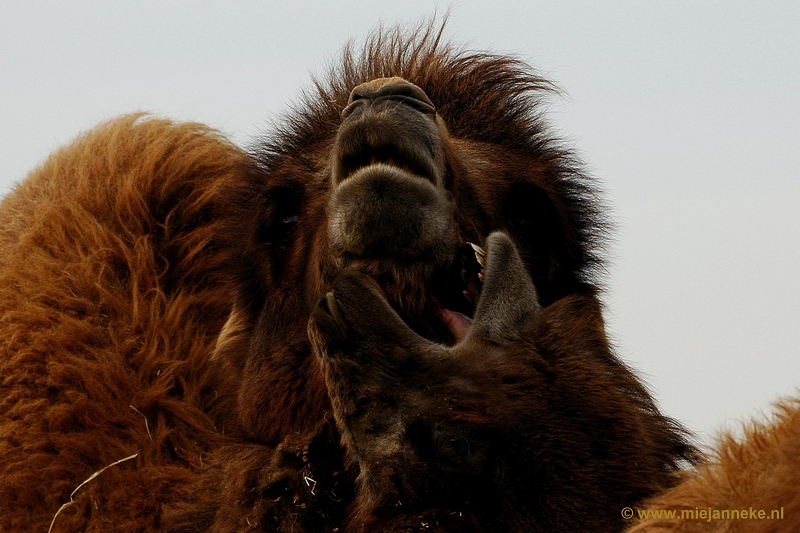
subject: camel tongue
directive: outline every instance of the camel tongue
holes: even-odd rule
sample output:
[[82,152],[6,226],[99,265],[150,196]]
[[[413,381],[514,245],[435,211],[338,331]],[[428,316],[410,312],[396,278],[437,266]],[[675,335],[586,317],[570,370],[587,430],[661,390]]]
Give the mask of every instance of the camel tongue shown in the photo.
[[461,341],[472,324],[472,319],[461,313],[446,309],[442,309],[438,312],[440,317],[451,333],[457,342]]

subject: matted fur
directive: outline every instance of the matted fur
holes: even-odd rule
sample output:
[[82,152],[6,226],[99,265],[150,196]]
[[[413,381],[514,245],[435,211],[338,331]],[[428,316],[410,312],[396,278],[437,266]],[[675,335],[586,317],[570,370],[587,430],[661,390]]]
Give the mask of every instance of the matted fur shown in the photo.
[[55,153],[4,199],[0,208],[0,531],[47,531],[54,514],[80,483],[105,466],[138,452],[138,458],[109,468],[75,494],[75,504],[60,513],[52,531],[147,531],[159,528],[162,505],[184,499],[186,484],[203,465],[207,451],[236,420],[213,418],[222,406],[217,373],[208,359],[231,303],[220,272],[226,255],[214,238],[218,193],[237,179],[245,160],[241,151],[209,128],[132,115],[101,125]]
[[[648,501],[642,511],[677,510],[678,518],[651,518],[640,520],[629,529],[627,533],[721,532],[786,533],[800,531],[800,397],[781,400],[776,406],[774,414],[770,421],[752,422],[745,426],[743,439],[726,433],[720,437],[709,461],[693,471],[685,473],[683,483]],[[700,517],[699,511],[747,510],[747,519],[715,519],[712,514],[710,521]],[[765,519],[750,519],[750,509],[764,512]],[[694,511],[690,518],[680,519],[681,511]],[[782,512],[781,519],[770,519],[773,510]]]

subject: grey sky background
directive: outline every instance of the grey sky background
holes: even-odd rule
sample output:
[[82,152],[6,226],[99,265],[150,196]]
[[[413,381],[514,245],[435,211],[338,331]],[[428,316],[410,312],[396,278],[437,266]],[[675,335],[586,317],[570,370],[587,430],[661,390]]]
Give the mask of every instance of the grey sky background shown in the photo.
[[645,378],[665,412],[681,420],[707,443],[717,431],[769,409],[771,402],[800,388],[800,3],[795,1],[709,2],[616,2],[462,1],[451,4],[419,0],[390,3],[359,1],[278,3],[265,1],[193,2],[53,2],[0,0],[0,194],[4,194],[55,149],[99,122],[139,109],[175,119],[201,121],[222,130],[243,146],[268,129],[271,120],[288,111],[313,73],[321,74],[347,39],[360,39],[379,22],[410,24],[451,7],[447,36],[469,48],[515,54],[537,67],[566,90],[563,98],[553,100],[548,113],[554,128],[573,144],[604,191],[617,228],[610,256],[606,302],[609,332],[621,356]]

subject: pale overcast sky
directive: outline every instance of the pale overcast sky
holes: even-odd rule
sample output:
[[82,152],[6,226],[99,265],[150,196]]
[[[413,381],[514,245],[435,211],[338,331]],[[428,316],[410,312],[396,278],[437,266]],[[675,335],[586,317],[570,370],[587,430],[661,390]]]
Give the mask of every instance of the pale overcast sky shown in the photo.
[[472,48],[517,54],[563,86],[567,95],[550,106],[550,122],[575,146],[604,191],[618,229],[609,264],[607,304],[608,328],[621,356],[644,376],[665,412],[681,420],[706,441],[719,429],[769,409],[770,402],[800,388],[800,1],[711,2],[623,2],[459,1],[451,4],[420,0],[386,3],[371,1],[232,2],[100,1],[45,2],[0,0],[0,195],[45,159],[48,153],[99,122],[124,113],[143,110],[178,119],[205,122],[246,145],[268,128],[271,119],[288,110],[313,73],[320,73],[348,39],[361,39],[378,21],[411,23],[451,7],[447,36]]

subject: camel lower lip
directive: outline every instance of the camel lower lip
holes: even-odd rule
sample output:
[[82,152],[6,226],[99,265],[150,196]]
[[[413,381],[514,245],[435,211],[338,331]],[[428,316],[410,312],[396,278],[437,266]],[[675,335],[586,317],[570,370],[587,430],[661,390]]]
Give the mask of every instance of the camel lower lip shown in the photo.
[[337,168],[336,182],[340,183],[350,178],[363,169],[376,165],[384,165],[396,168],[411,175],[427,180],[434,184],[436,183],[436,171],[425,161],[420,161],[411,157],[385,150],[379,154],[372,151],[343,157]]

